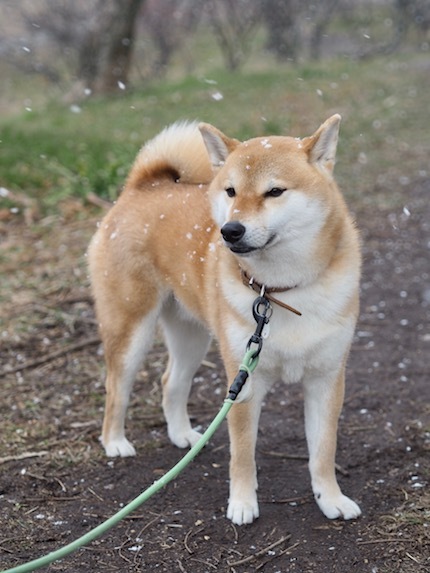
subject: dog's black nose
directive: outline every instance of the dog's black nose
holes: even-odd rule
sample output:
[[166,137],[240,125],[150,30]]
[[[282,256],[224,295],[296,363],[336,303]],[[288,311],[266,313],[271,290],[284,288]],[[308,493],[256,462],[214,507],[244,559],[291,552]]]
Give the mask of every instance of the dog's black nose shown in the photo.
[[225,224],[221,229],[221,233],[225,241],[229,243],[236,243],[245,235],[246,229],[244,225],[237,221],[232,221]]

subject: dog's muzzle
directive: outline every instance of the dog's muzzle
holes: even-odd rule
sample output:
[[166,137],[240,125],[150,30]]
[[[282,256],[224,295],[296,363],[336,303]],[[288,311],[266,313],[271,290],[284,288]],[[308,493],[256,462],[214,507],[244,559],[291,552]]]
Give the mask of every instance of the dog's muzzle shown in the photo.
[[[274,242],[276,238],[276,234],[274,233],[269,236],[267,240],[261,241],[255,241],[256,237],[254,236],[253,244],[251,244],[244,238],[247,230],[245,226],[238,221],[230,221],[221,227],[221,233],[227,247],[234,253],[240,255],[245,255],[255,251],[264,249]],[[260,239],[263,238],[260,234]]]
[[221,229],[221,233],[225,242],[226,246],[229,247],[231,251],[237,254],[245,254],[254,251],[255,247],[250,246],[243,240],[246,232],[246,227],[238,221],[230,221],[224,225]]

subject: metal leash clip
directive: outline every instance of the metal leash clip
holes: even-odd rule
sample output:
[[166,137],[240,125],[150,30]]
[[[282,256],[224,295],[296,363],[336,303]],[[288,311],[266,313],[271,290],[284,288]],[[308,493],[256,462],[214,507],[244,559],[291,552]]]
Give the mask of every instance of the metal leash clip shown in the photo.
[[[257,324],[256,329],[254,333],[249,340],[247,346],[247,350],[250,350],[252,344],[256,344],[257,348],[252,356],[255,358],[260,354],[263,343],[263,338],[262,334],[264,326],[268,324],[273,312],[272,305],[266,297],[262,294],[256,298],[253,304],[253,317]],[[262,289],[263,292],[264,287]]]

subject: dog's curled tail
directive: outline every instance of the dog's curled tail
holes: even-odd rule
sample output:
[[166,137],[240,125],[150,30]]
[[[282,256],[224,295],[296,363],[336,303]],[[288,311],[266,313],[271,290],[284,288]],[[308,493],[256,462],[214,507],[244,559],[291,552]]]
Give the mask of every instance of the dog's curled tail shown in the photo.
[[202,136],[198,128],[198,122],[175,122],[166,128],[143,146],[138,154],[127,181],[129,187],[138,188],[147,181],[165,176],[184,183],[202,184],[210,182],[213,176],[212,167]]

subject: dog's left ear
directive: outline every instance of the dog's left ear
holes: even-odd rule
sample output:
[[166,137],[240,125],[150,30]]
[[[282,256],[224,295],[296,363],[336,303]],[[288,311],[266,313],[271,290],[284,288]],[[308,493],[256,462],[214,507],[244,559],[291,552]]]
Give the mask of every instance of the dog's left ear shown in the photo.
[[308,154],[309,161],[324,169],[330,173],[332,173],[335,165],[336,151],[338,140],[339,129],[341,118],[340,114],[335,114],[325,121],[313,135],[303,139],[302,143],[303,147]]
[[210,124],[204,123],[199,123],[199,129],[201,133],[209,155],[212,165],[217,168],[223,165],[228,156],[240,143],[238,140],[229,138],[219,130]]

